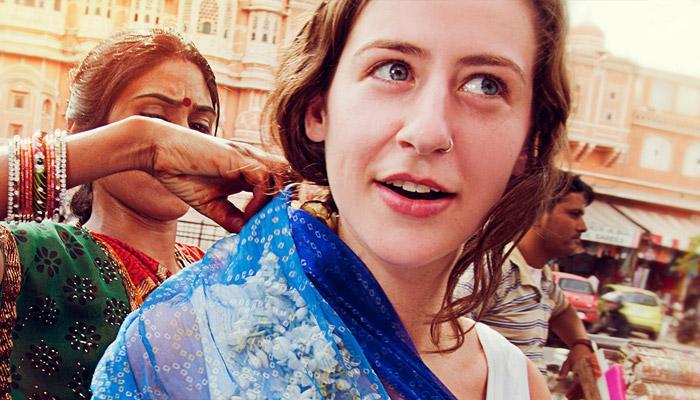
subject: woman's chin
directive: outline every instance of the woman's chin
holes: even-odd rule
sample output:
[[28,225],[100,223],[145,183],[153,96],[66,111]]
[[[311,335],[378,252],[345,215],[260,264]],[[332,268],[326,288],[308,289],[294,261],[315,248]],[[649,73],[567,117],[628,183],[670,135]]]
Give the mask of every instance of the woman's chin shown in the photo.
[[406,270],[416,270],[428,268],[432,269],[436,268],[439,269],[448,268],[452,263],[459,249],[450,250],[446,249],[441,250],[435,247],[415,246],[415,242],[408,246],[380,249],[375,250],[375,253],[382,262],[385,265]]

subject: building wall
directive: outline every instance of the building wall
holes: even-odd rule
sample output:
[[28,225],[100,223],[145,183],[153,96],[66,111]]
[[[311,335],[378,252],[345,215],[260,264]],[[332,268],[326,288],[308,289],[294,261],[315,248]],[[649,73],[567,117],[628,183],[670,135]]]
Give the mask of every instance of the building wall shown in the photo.
[[[293,37],[318,0],[0,0],[0,136],[28,135],[36,129],[65,128],[64,115],[68,99],[69,71],[99,40],[119,30],[157,26],[176,28],[194,41],[210,62],[219,82],[222,111],[219,135],[255,143],[270,143],[260,132],[260,116],[267,92],[271,89],[279,52]],[[572,76],[573,112],[568,124],[570,147],[571,167],[585,176],[598,192],[615,197],[680,208],[700,217],[700,79],[647,69],[607,52],[601,30],[591,25],[572,28],[568,51]]]
[[675,207],[690,213],[690,218],[700,219],[700,78],[647,69],[605,51],[603,33],[593,25],[572,28],[568,51],[572,79],[573,113],[568,123],[570,142],[571,167],[593,185],[596,191],[614,197],[638,201],[647,206]]
[[320,0],[23,0],[0,0],[0,110],[0,136],[27,135],[38,129],[65,128],[65,112],[68,99],[69,71],[99,40],[124,29],[140,29],[158,26],[177,29],[196,44],[211,64],[219,84],[222,110],[219,135],[255,143],[267,142],[260,134],[260,114],[268,92],[272,87],[279,52],[292,38],[303,22],[302,17],[311,12]]

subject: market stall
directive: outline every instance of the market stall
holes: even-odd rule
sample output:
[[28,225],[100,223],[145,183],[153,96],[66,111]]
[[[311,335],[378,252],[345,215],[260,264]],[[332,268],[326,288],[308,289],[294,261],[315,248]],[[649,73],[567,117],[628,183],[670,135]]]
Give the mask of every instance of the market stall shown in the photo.
[[[583,397],[587,400],[683,400],[700,399],[700,348],[696,347],[609,338],[599,341],[601,345],[598,351],[599,368],[586,359],[574,367],[576,379],[581,382]],[[564,399],[572,381],[565,383],[549,379],[556,384],[550,387],[554,399]],[[554,364],[566,358],[567,349],[549,349]]]

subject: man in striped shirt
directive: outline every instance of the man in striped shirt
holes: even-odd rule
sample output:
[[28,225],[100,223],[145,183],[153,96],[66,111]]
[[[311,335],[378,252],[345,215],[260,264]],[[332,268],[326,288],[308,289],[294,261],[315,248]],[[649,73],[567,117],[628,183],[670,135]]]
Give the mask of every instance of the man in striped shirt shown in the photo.
[[[503,266],[503,274],[493,300],[486,305],[480,321],[498,331],[516,346],[546,374],[546,368],[543,351],[550,327],[570,348],[569,356],[562,367],[561,375],[565,376],[577,361],[593,353],[585,329],[575,310],[567,301],[563,293],[553,279],[551,271],[546,263],[550,260],[574,254],[581,244],[580,235],[587,230],[583,217],[585,207],[593,201],[593,190],[577,176],[568,176],[562,183],[562,195],[552,200],[545,212],[524,236],[518,246],[514,248]],[[471,270],[467,270],[460,281],[456,295],[461,296],[469,294],[473,288]]]

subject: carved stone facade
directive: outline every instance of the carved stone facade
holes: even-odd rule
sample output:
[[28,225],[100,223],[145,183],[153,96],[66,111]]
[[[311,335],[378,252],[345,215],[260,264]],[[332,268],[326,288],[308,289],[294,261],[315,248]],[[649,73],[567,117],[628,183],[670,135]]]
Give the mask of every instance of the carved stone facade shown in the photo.
[[596,186],[596,191],[608,195],[661,206],[672,207],[700,216],[700,78],[647,69],[607,52],[604,46],[604,34],[596,27],[588,25],[573,28],[569,39],[569,57],[572,76],[573,112],[568,124],[571,154],[574,170],[582,174]]
[[320,0],[25,0],[0,0],[0,107],[0,136],[29,135],[36,129],[46,130],[65,126],[64,115],[68,99],[69,71],[99,40],[119,31],[127,29],[140,29],[158,26],[177,29],[194,42],[210,62],[219,82],[222,112],[218,135],[260,144],[268,141],[260,135],[260,116],[267,92],[271,89],[280,51],[301,26],[302,20]]
[[[222,111],[219,135],[259,144],[269,143],[269,139],[261,136],[260,117],[267,93],[271,89],[279,52],[291,40],[303,21],[320,0],[0,0],[0,136],[28,135],[35,130],[65,126],[64,114],[68,96],[69,70],[99,40],[120,30],[159,26],[175,28],[194,41],[210,62],[219,81]],[[572,75],[573,113],[568,124],[573,169],[593,184],[598,193],[658,207],[670,207],[674,213],[697,220],[700,215],[700,79],[647,69],[607,52],[601,30],[585,24],[571,30],[568,51]]]

